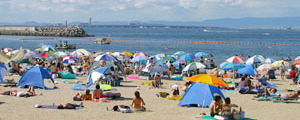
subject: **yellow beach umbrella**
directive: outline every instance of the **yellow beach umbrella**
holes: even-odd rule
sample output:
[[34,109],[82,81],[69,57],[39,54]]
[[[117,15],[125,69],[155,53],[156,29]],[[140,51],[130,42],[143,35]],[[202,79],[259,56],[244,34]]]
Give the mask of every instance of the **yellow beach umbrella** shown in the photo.
[[195,75],[186,79],[187,80],[194,82],[197,82],[209,85],[216,86],[228,86],[223,80],[219,78],[212,75],[206,74],[197,74],[199,75]]
[[43,51],[43,49],[42,48],[39,48],[35,49],[35,51]]
[[280,66],[283,61],[286,68],[287,67],[290,65],[288,62],[282,60],[276,61],[271,64],[277,67],[281,67]]
[[122,54],[130,56],[133,55],[132,53],[125,51],[120,54]]

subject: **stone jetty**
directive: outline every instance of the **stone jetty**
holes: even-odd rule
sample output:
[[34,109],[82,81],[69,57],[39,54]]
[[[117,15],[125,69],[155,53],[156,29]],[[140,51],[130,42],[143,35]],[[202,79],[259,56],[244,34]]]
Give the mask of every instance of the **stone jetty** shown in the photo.
[[82,28],[77,26],[59,27],[37,27],[19,26],[0,26],[0,35],[10,35],[29,36],[50,36],[69,37],[89,37],[93,35],[88,35]]

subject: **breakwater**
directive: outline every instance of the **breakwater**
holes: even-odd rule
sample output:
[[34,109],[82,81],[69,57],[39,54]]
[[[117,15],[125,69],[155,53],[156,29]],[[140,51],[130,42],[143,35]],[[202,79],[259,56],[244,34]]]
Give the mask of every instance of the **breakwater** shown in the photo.
[[68,37],[89,37],[93,35],[88,35],[82,28],[77,26],[61,27],[41,27],[23,26],[0,26],[0,35],[10,35],[29,36],[49,36]]

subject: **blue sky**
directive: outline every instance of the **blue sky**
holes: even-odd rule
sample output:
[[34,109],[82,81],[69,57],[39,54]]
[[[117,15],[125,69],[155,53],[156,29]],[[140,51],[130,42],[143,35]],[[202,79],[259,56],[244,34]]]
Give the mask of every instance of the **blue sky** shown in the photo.
[[47,22],[61,22],[66,20],[71,21],[76,21],[87,22],[91,16],[94,21],[157,21],[161,20],[170,21],[200,21],[208,19],[231,18],[256,17],[277,17],[300,16],[300,0],[0,0],[0,22],[24,22],[28,21]]

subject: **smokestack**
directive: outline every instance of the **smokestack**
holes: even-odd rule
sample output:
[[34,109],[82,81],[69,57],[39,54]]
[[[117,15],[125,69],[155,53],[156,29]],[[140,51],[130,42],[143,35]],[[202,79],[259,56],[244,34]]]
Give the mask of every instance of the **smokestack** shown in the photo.
[[90,26],[92,22],[92,18],[90,16],[89,20],[89,24]]
[[66,19],[65,23],[66,25],[66,29],[68,27],[68,23]]

